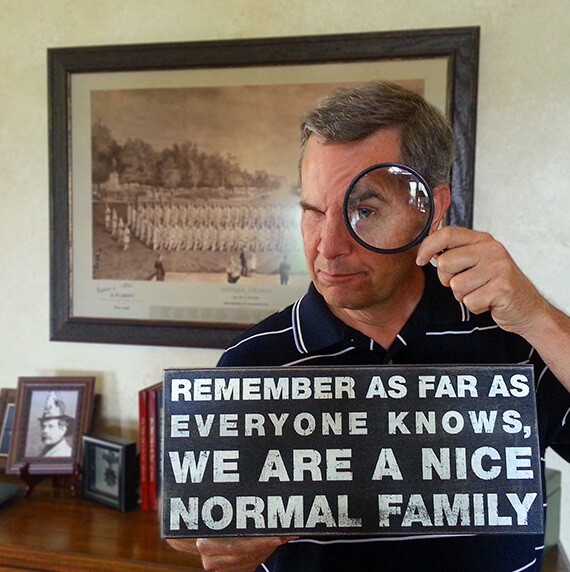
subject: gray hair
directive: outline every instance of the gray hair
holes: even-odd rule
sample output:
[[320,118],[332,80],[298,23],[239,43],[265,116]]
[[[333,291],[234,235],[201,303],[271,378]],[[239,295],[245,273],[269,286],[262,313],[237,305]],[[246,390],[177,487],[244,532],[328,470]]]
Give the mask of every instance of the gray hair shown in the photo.
[[420,172],[432,188],[442,183],[449,183],[451,166],[454,155],[453,132],[448,122],[439,111],[417,94],[392,83],[380,81],[374,81],[358,87],[343,87],[336,90],[318,102],[315,108],[306,115],[301,126],[301,147],[300,166],[310,136],[314,134],[323,137],[326,143],[346,143],[360,141],[382,129],[389,128],[400,128],[402,162]]

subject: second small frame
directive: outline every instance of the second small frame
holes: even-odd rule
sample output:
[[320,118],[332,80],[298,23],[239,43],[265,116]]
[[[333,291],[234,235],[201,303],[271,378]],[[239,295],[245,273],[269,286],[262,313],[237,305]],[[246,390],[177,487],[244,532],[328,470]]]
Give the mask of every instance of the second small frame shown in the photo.
[[135,508],[137,499],[136,491],[137,479],[136,443],[114,436],[99,434],[92,434],[83,436],[84,457],[83,466],[84,494],[85,498],[124,512]]

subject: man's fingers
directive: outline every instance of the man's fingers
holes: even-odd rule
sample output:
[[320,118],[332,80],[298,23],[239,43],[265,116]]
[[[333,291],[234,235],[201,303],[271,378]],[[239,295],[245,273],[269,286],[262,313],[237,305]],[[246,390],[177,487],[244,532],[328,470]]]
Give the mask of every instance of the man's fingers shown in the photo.
[[271,547],[275,548],[287,541],[298,537],[248,537],[216,538],[201,538],[197,539],[196,544],[201,553],[221,553],[234,554],[238,552],[256,552]]
[[[422,257],[427,252],[428,257],[433,248],[439,248],[447,244],[445,249],[433,255],[438,271],[438,275],[442,285],[451,286],[457,299],[462,300],[463,296],[487,283],[493,278],[504,273],[508,273],[513,265],[512,260],[503,245],[493,239],[490,235],[465,229],[451,229],[447,233],[442,230],[425,240],[434,238],[432,245],[428,244],[428,249],[418,254],[418,260],[423,261]],[[437,237],[435,235],[441,232],[441,236]]]
[[196,539],[187,538],[183,539],[166,539],[167,544],[168,544],[175,550],[184,552],[199,556],[199,552],[196,546]]
[[464,296],[462,301],[469,310],[474,314],[479,314],[493,309],[495,305],[497,297],[494,284],[489,283],[484,286],[471,292]]
[[270,539],[269,537],[251,538],[235,538],[198,538],[196,542],[197,546],[201,553],[218,553],[222,554],[226,553],[230,554],[244,547],[247,547],[252,550],[267,543]]
[[216,571],[249,572],[254,570],[272,554],[278,546],[298,537],[243,537],[241,538],[201,538],[197,540],[196,544],[201,556],[204,568],[209,571]]
[[219,553],[210,554],[206,553],[202,554],[202,564],[205,570],[213,572],[223,572],[227,571],[236,572],[252,572],[273,553],[274,548],[267,548],[266,550],[253,552],[230,554],[232,553],[217,554]]
[[529,329],[534,318],[543,306],[543,299],[535,288],[514,262],[505,247],[489,234],[461,228],[445,227],[428,236],[418,250],[417,263],[422,265],[435,258],[440,282],[451,288],[456,299],[460,301],[474,314],[480,313],[490,310],[496,323],[506,331],[521,332]]
[[420,247],[417,254],[416,263],[421,266],[427,264],[432,258],[436,257],[441,253],[448,250],[480,242],[492,241],[493,237],[489,234],[484,232],[476,232],[472,230],[458,227],[447,226],[442,228],[425,238]]

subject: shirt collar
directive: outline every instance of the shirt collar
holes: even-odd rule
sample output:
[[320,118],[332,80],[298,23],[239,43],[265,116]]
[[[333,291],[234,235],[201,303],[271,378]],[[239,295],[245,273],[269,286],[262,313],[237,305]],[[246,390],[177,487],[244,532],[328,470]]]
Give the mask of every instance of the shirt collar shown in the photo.
[[[302,353],[311,353],[353,338],[354,330],[348,326],[332,313],[321,294],[317,290],[312,283],[307,293],[293,307],[293,328],[298,347]],[[436,269],[430,263],[424,267],[426,281],[422,296],[412,315],[402,329],[399,335],[401,340],[410,340],[425,333],[429,325],[443,324],[464,321],[468,318],[469,312],[462,304],[456,301],[450,288],[443,286],[439,280]]]
[[312,282],[307,293],[293,308],[293,328],[299,349],[305,353],[310,353],[335,344],[343,340],[346,325],[332,313],[321,294],[317,290]]

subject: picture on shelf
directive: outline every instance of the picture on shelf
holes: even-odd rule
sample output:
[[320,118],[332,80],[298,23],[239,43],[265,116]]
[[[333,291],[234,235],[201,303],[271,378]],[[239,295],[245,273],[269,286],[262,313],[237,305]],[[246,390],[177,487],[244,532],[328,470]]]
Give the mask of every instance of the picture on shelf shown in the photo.
[[33,378],[19,378],[12,434],[12,443],[9,449],[7,473],[18,474],[26,465],[30,474],[72,474],[80,464],[82,448],[82,436],[90,427],[93,409],[94,378],[88,377],[69,378],[63,377]]
[[83,435],[84,457],[83,463],[84,487],[84,497],[95,502],[106,505],[121,511],[126,511],[136,507],[137,471],[136,446],[135,442],[108,435]]
[[0,391],[0,458],[4,458],[8,456],[15,411],[16,392],[16,388],[2,388]]
[[7,457],[8,455],[12,432],[15,409],[15,403],[10,403],[6,405],[4,416],[0,423],[0,457]]
[[114,451],[101,447],[95,447],[95,470],[93,488],[94,491],[111,496],[117,497],[119,493],[119,471],[120,467],[119,463],[120,459],[119,455]]
[[26,435],[25,456],[30,457],[62,457],[69,458],[72,454],[72,445],[76,438],[75,432],[76,420],[73,414],[77,410],[78,390],[66,391],[50,391],[35,391],[31,393],[30,414]]

